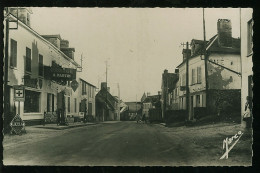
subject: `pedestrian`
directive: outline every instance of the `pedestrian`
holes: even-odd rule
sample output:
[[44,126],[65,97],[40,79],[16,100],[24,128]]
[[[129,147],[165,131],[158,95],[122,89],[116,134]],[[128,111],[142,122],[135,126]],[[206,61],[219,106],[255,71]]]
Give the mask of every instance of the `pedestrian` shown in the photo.
[[142,117],[142,122],[145,123],[146,123],[146,118],[144,113]]
[[45,126],[46,120],[46,111],[44,109],[43,121],[42,122],[43,126]]
[[140,115],[138,114],[137,113],[136,118],[137,123],[139,123],[140,119]]
[[249,128],[247,129],[251,128],[252,116],[252,98],[248,96],[247,96],[246,100],[247,98],[247,100],[245,104],[245,112],[243,116],[243,119],[246,123],[246,128]]
[[57,109],[57,126],[60,125],[61,113],[60,109]]

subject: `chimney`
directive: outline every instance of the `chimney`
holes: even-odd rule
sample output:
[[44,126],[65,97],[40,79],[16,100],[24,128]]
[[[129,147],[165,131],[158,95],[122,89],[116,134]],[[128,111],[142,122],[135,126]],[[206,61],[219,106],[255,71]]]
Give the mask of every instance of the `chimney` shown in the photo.
[[63,48],[65,47],[62,48],[61,46],[60,50],[66,55],[70,58],[74,60],[74,56],[75,48]]
[[191,54],[191,50],[189,49],[183,49],[182,53],[183,55],[183,61],[184,61],[189,58],[190,58]]
[[177,74],[179,73],[179,69],[176,68],[175,71],[176,75]]
[[107,90],[110,94],[110,87],[107,87]]
[[30,27],[32,25],[30,25],[31,23],[30,18],[30,14],[32,14],[32,12],[31,8],[20,7],[18,8],[10,7],[12,8],[9,8],[11,14],[15,16],[16,18],[17,16],[17,11],[18,13],[18,19],[28,26]]
[[60,48],[69,48],[69,41],[67,40],[61,40],[60,43]]
[[60,49],[60,44],[61,38],[59,34],[55,35],[41,35],[43,38],[47,40],[59,49]]
[[231,20],[227,19],[218,19],[217,25],[218,37],[218,43],[220,47],[232,47],[232,27]]
[[106,82],[102,82],[101,85],[101,89],[104,89],[102,88],[107,89],[107,83]]

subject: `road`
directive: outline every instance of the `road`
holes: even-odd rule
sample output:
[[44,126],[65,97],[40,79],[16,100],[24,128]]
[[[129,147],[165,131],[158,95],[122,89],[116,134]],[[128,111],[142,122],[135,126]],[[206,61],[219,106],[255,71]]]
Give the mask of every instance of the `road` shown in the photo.
[[[212,165],[217,164],[223,165],[224,162],[218,164],[218,159],[221,153],[211,153],[214,148],[213,144],[210,146],[204,147],[194,142],[194,138],[189,136],[188,138],[183,136],[184,133],[174,134],[175,129],[171,129],[171,132],[161,125],[151,124],[138,124],[135,122],[119,122],[115,123],[98,124],[90,126],[71,129],[67,130],[63,133],[40,140],[22,144],[4,149],[4,165],[59,165],[82,166],[156,166],[173,165],[171,166],[182,165],[191,165],[200,163]],[[210,155],[211,160],[207,157],[202,157],[207,154]],[[223,139],[221,139],[217,145],[221,145]],[[234,165],[244,163],[236,161]],[[193,132],[191,128],[189,132]]]

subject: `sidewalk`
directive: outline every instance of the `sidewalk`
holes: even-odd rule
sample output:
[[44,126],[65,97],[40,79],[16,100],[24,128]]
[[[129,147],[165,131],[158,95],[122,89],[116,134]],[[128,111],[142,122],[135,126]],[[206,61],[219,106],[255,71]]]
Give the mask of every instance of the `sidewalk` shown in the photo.
[[58,130],[62,130],[71,128],[84,126],[93,125],[97,124],[98,123],[93,123],[87,122],[89,123],[78,122],[74,122],[76,123],[71,123],[68,125],[59,125],[59,126],[56,124],[49,124],[41,125],[29,126],[25,128],[31,127],[38,128],[51,129]]

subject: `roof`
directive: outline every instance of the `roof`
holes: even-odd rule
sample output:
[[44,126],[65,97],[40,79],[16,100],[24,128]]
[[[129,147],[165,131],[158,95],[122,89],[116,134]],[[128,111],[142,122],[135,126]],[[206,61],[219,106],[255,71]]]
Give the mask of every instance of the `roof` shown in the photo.
[[176,84],[179,79],[179,78],[178,74],[174,73],[167,73],[165,74],[164,72],[163,80],[166,80],[162,82],[164,83],[162,84],[167,85],[167,81],[168,83],[168,87],[169,91],[171,91],[175,88]]
[[150,103],[148,102],[153,103],[154,103],[158,101],[159,101],[159,97],[161,96],[158,95],[154,95],[150,96],[147,96],[143,103]]
[[83,81],[89,85],[90,85],[96,88],[96,86],[88,82],[81,78],[78,78]]
[[[218,34],[215,35],[208,40],[210,41],[206,41],[206,50],[209,52],[226,53],[230,53],[239,54],[240,52],[240,39],[238,38],[232,38],[232,47],[221,47],[218,42]],[[190,59],[199,55],[203,55],[204,51],[203,53],[204,46],[203,45],[204,41],[202,40],[200,40],[192,39],[191,43],[198,44],[200,45],[196,51],[197,52],[194,52],[190,58]],[[178,68],[184,64],[185,64],[187,60],[184,60],[182,63],[177,66],[177,68]]]
[[41,35],[42,37],[51,38],[60,38],[58,39],[62,40],[60,34],[56,34],[52,35]]
[[[61,54],[64,58],[72,63],[76,66],[78,67],[80,66],[77,62],[73,60],[69,57],[66,55],[59,49],[54,45],[47,40],[42,36],[30,27],[22,22],[18,19],[18,21],[19,25],[20,25],[26,29],[30,32],[32,33],[40,39],[49,45],[56,51]],[[10,14],[9,14],[11,18],[13,18],[17,19],[14,15]]]

